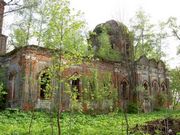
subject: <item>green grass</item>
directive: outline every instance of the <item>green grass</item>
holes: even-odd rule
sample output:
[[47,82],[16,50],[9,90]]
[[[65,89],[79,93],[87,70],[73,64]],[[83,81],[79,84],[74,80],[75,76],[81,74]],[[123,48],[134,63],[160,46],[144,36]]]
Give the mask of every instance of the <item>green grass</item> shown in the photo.
[[[98,115],[94,116],[82,114],[75,114],[63,113],[61,118],[62,134],[65,135],[117,135],[121,135],[125,134],[125,121],[122,113],[111,113],[104,115]],[[26,135],[28,134],[28,130],[29,124],[31,120],[32,113],[30,112],[15,111],[13,112],[6,110],[0,112],[0,135]],[[161,112],[156,112],[145,114],[128,114],[128,118],[130,127],[134,127],[137,124],[142,124],[148,121],[166,117],[167,116],[175,117],[176,118],[180,118],[180,111],[168,111],[168,113],[164,111],[159,111]],[[50,120],[49,114],[44,112],[35,112],[31,132],[32,135],[50,135],[51,133]],[[56,120],[54,117],[54,135],[58,134],[57,133]]]

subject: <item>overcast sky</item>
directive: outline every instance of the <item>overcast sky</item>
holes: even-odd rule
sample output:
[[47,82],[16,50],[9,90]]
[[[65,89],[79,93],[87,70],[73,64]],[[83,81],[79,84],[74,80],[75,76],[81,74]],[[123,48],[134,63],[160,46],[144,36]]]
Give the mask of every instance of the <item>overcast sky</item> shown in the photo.
[[[84,16],[86,21],[88,25],[89,30],[93,30],[96,25],[100,23],[106,22],[108,20],[113,19],[118,20],[124,23],[124,24],[128,24],[129,19],[133,17],[138,9],[142,8],[146,13],[150,15],[153,23],[155,23],[161,20],[165,20],[169,17],[172,16],[176,17],[180,20],[180,0],[71,0],[72,7],[78,10],[80,10],[84,12]],[[178,43],[171,40],[170,41],[166,43],[166,50],[168,57],[168,63],[171,67],[180,66],[180,57],[176,57],[176,47]],[[3,23],[7,24],[11,21],[10,19],[11,17],[9,16],[5,18],[5,22]]]
[[170,16],[175,16],[179,18],[180,18],[180,12],[179,14],[180,8],[180,0],[70,0],[72,1],[72,5],[74,8],[82,10],[85,14],[86,19],[90,27],[91,28],[92,28],[99,23],[106,21],[113,18],[113,19],[117,19],[122,21],[126,24],[129,20],[129,19],[133,17],[135,13],[139,8],[143,8],[152,18],[155,21],[166,19]]
[[[113,19],[118,20],[126,24],[128,24],[130,18],[134,16],[136,11],[141,8],[148,14],[149,14],[151,18],[153,23],[157,23],[160,21],[165,20],[169,17],[172,16],[176,17],[180,20],[180,0],[72,0],[72,5],[75,9],[82,10],[85,14],[85,18],[88,24],[89,29],[92,30],[97,24],[102,23],[108,20]],[[165,43],[165,50],[167,54],[167,56],[166,60],[167,60],[169,65],[173,68],[177,66],[180,66],[180,55],[179,58],[176,54],[176,51],[177,45],[180,45],[180,41],[179,43],[172,40],[170,40]]]

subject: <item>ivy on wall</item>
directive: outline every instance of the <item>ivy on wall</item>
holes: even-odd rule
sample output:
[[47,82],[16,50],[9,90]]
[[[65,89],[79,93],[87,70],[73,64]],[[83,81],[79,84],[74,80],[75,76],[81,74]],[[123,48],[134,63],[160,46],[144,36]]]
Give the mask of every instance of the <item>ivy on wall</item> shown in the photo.
[[99,58],[104,60],[115,61],[120,61],[122,56],[121,57],[121,53],[117,50],[113,49],[112,44],[111,46],[110,38],[107,31],[108,29],[108,27],[107,26],[103,26],[100,28],[100,32],[97,34],[96,32],[92,32],[90,33],[90,37],[97,37],[96,41],[96,45],[94,46],[95,56]]
[[5,95],[7,95],[7,91],[5,87],[6,83],[7,83],[6,80],[6,72],[5,68],[1,67],[0,68],[0,109],[4,108],[5,106]]
[[2,82],[4,86],[5,86],[7,82],[6,79],[7,78],[6,75],[6,71],[7,71],[5,67],[0,67],[0,82]]
[[[98,72],[98,70],[96,69],[92,69],[92,75],[90,76],[82,76],[83,92],[83,103],[87,104],[88,106],[86,107],[93,111],[93,113],[95,113],[99,110],[104,111],[102,110],[111,111],[115,108],[118,97],[117,94],[117,90],[112,83],[112,76],[110,72]],[[92,110],[95,109],[97,110]]]

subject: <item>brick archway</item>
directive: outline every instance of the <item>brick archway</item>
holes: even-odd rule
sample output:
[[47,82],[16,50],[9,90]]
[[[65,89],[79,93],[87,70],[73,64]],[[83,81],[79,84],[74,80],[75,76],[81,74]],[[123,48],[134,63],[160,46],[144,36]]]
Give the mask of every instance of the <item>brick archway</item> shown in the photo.
[[157,93],[159,93],[159,85],[157,80],[153,80],[152,83],[152,90],[151,91],[153,95]]
[[38,74],[38,98],[42,100],[49,99],[53,96],[52,95],[53,91],[51,90],[50,89],[50,84],[53,82],[51,82],[52,80],[50,76],[50,73],[48,72],[48,68],[47,68],[43,70]]
[[149,86],[149,82],[146,80],[144,80],[143,83],[144,88],[147,90],[148,90]]
[[8,96],[10,100],[14,100],[16,97],[16,81],[15,83],[16,78],[16,74],[14,73],[10,73],[9,76],[8,80],[9,78],[9,85]]
[[129,98],[129,84],[127,80],[125,79],[123,79],[120,83],[120,93],[119,91],[120,97],[124,100],[128,100]]
[[50,83],[50,77],[48,73],[46,72],[45,72],[41,74],[40,79],[40,99],[46,99],[47,95],[46,97],[46,94],[48,90],[48,86]]
[[167,87],[164,81],[162,84],[161,82],[161,85],[160,92],[164,92],[165,93],[167,89]]
[[148,92],[148,95],[151,95],[151,92],[149,83],[146,79],[145,81],[144,79],[142,87],[143,85],[145,92]]
[[81,89],[81,81],[79,75],[79,73],[78,72],[74,72],[71,76],[70,78],[72,78],[70,82],[71,88],[73,93],[76,94],[76,99],[79,100],[80,100],[81,96],[82,96],[81,93],[82,92]]

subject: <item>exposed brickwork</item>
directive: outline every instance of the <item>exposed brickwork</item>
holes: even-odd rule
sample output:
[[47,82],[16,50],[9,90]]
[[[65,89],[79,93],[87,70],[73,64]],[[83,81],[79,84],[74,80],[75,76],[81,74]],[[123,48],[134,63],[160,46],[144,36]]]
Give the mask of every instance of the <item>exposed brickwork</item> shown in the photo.
[[[117,93],[118,102],[113,102],[113,107],[117,106],[121,107],[125,105],[123,103],[136,102],[140,99],[140,105],[143,106],[143,111],[146,112],[152,111],[159,103],[155,100],[150,99],[151,95],[155,97],[162,93],[169,94],[169,82],[167,72],[164,63],[161,61],[156,61],[153,59],[149,60],[143,55],[139,60],[135,61],[131,61],[131,56],[133,53],[133,49],[127,49],[129,48],[133,48],[132,42],[130,41],[128,33],[124,33],[127,27],[114,21],[112,20],[100,25],[98,25],[94,31],[98,33],[99,26],[108,25],[109,28],[107,32],[110,36],[110,40],[113,49],[122,53],[123,58],[118,61],[95,60],[88,64],[74,65],[67,69],[62,73],[64,77],[68,78],[73,75],[90,76],[92,75],[92,69],[96,69],[99,74],[98,79],[103,81],[103,73],[111,73],[111,79],[110,83],[116,88],[114,91],[109,90],[109,95],[113,93]],[[4,54],[0,56],[0,62],[1,66],[0,68],[4,70],[4,76],[0,78],[5,84],[8,91],[8,106],[13,107],[19,107],[26,110],[34,108],[50,108],[50,100],[42,99],[41,94],[41,87],[40,80],[41,76],[52,64],[52,55],[51,51],[45,48],[34,46],[27,46],[17,49],[13,50],[12,52],[5,54],[6,46],[6,41],[7,37],[2,34],[2,29],[3,15],[5,3],[1,0],[0,1],[0,54]],[[103,103],[101,106],[97,103],[93,102],[93,109],[107,110],[111,107],[109,103],[111,99],[104,99]],[[66,93],[63,91],[59,94],[63,95],[61,107],[65,110],[69,110],[69,106],[70,100]],[[81,78],[78,79],[80,80],[72,82],[71,80],[71,85],[76,85],[79,90],[79,96],[81,96],[84,90]],[[145,91],[141,92],[135,91],[137,86],[141,86],[140,85],[144,87]],[[87,104],[83,103],[84,111],[88,111]],[[96,37],[91,37],[95,46],[97,41]],[[163,104],[166,108],[169,104],[169,102]]]
[[[52,64],[51,61],[52,60],[50,51],[44,48],[40,48],[35,46],[28,46],[18,50],[5,55],[1,61],[2,65],[7,68],[8,73],[7,77],[8,83],[7,82],[8,93],[9,105],[14,106],[25,107],[25,108],[29,107],[28,103],[30,99],[34,102],[36,107],[43,107],[44,102],[40,100],[40,85],[38,81],[40,73],[46,69]],[[161,92],[168,92],[167,76],[165,66],[162,61],[158,62],[153,60],[149,60],[144,56],[139,59],[136,63],[136,79],[133,81],[137,82],[136,85],[143,84],[147,82],[148,87],[148,91],[149,96],[156,93]],[[98,70],[98,72],[110,72],[112,75],[112,81],[114,85],[121,94],[122,90],[121,82],[126,81],[129,86],[128,71],[122,63],[117,63],[102,61],[94,61],[91,65],[83,64],[80,66],[75,66],[66,70],[63,74],[65,76],[71,76],[75,74],[75,73],[84,75],[85,76],[91,75],[91,69],[93,68]],[[132,90],[128,85],[126,94],[129,101],[133,101],[134,98]],[[64,109],[68,109],[69,104],[68,98],[64,97],[62,104]],[[156,90],[153,85],[155,83],[158,85]],[[122,106],[121,96],[119,102],[120,106]],[[162,91],[162,84],[165,86],[164,91]],[[153,107],[155,103],[153,104],[150,106]],[[147,108],[147,103],[144,107]],[[80,86],[82,90],[83,92],[82,86]],[[143,96],[143,93],[140,94]],[[31,76],[31,80],[29,79]],[[150,110],[146,110],[145,112]]]
[[6,52],[6,46],[7,36],[3,35],[2,32],[3,20],[4,10],[4,6],[7,4],[3,1],[5,0],[0,0],[0,55],[7,53]]

